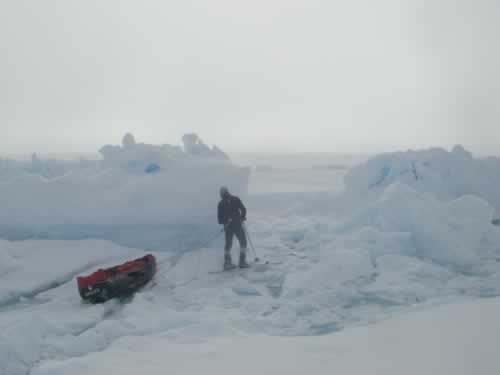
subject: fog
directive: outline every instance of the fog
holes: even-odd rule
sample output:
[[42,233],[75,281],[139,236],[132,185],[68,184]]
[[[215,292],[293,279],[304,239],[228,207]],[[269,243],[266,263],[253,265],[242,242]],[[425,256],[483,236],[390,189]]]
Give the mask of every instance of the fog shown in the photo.
[[478,154],[500,154],[500,80],[497,68],[500,64],[499,39],[500,5],[494,1],[436,1],[356,0],[348,2],[312,0],[196,1],[92,1],[54,0],[48,1],[0,0],[0,153],[95,151],[104,143],[119,143],[124,132],[132,132],[140,142],[179,144],[182,133],[195,131],[208,143],[216,143],[227,151],[328,152],[362,153],[434,146],[450,146],[459,142]]

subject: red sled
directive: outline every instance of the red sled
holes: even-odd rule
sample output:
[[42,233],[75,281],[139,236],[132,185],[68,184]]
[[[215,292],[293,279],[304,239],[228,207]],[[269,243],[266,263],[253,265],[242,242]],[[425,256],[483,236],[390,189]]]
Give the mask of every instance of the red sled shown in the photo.
[[136,291],[149,282],[153,277],[156,271],[156,260],[153,255],[149,254],[141,258],[126,262],[120,265],[105,269],[100,269],[88,276],[77,277],[77,284],[80,295],[83,299],[92,303],[102,303],[112,298],[128,296]]

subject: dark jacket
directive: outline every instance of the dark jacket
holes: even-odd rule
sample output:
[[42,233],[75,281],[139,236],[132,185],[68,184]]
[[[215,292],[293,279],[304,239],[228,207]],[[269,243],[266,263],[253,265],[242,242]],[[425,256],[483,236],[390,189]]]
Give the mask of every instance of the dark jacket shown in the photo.
[[218,205],[218,220],[219,224],[223,225],[232,224],[241,224],[242,221],[246,220],[246,208],[238,197],[229,195],[229,194],[221,200]]

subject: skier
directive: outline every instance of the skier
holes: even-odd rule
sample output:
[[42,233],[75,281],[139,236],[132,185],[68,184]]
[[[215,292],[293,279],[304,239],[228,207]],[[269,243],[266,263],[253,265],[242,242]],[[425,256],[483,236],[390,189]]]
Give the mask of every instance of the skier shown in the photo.
[[243,223],[246,219],[246,208],[238,197],[231,195],[226,187],[220,187],[220,194],[221,200],[218,205],[218,220],[219,224],[224,225],[225,236],[224,259],[224,270],[228,270],[237,267],[232,263],[231,254],[233,237],[235,234],[240,244],[239,267],[248,269],[249,265],[246,260],[247,240],[243,226]]

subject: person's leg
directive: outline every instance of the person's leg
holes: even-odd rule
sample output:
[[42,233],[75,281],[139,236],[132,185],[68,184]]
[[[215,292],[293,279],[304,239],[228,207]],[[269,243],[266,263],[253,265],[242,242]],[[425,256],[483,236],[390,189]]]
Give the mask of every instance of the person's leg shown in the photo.
[[240,245],[240,249],[239,266],[241,268],[245,268],[249,267],[249,266],[246,260],[247,240],[245,232],[241,224],[235,230],[235,234],[238,240]]
[[227,227],[225,231],[225,237],[224,258],[224,268],[227,269],[234,267],[232,263],[231,252],[232,245],[234,233],[233,229],[231,227]]

